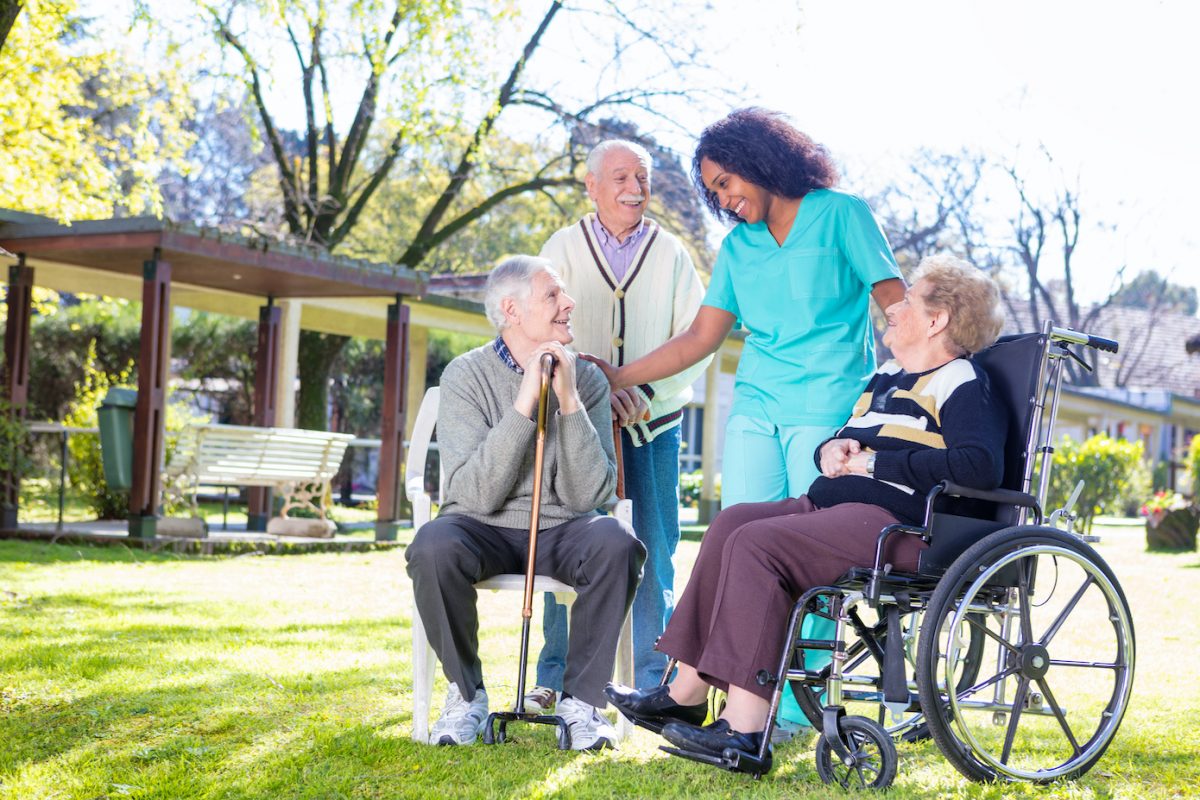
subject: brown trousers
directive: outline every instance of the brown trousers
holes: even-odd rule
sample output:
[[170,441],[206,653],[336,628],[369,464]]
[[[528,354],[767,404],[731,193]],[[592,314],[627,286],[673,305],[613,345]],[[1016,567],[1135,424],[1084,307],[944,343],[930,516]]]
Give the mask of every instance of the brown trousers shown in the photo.
[[[772,673],[778,668],[789,616],[796,600],[811,587],[833,583],[851,567],[873,565],[878,533],[897,519],[879,506],[851,503],[818,510],[806,496],[774,502],[738,504],[722,511],[708,529],[686,588],[658,645],[660,650],[697,669],[705,680],[726,691],[731,683],[767,699],[774,688],[757,684],[756,675],[761,669]],[[886,561],[899,570],[915,570],[918,556],[925,545],[918,536],[892,536],[885,551]]]

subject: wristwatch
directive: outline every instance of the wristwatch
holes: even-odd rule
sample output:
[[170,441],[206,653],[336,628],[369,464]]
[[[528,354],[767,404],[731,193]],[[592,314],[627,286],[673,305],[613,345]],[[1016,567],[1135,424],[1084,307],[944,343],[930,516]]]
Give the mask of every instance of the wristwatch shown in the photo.
[[876,453],[872,453],[867,456],[865,465],[866,475],[873,477],[875,471]]

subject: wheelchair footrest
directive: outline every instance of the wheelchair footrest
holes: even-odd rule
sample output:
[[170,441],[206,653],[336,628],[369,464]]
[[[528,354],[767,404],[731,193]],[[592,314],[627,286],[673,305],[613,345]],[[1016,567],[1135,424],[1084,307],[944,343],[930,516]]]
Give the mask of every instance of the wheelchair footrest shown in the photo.
[[730,771],[751,774],[756,778],[760,777],[771,769],[772,763],[770,757],[766,760],[759,759],[756,755],[732,749],[726,749],[720,757],[704,754],[663,745],[659,749],[666,753],[724,769]]

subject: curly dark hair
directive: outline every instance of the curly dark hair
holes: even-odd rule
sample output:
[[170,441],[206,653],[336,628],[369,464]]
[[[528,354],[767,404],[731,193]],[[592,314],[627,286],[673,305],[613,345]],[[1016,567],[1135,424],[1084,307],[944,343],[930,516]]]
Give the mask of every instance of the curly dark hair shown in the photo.
[[838,179],[837,169],[827,149],[793,126],[784,114],[759,107],[751,107],[736,110],[706,128],[699,139],[692,162],[692,179],[705,203],[715,216],[737,223],[742,221],[730,211],[721,207],[716,195],[704,185],[700,169],[701,160],[706,158],[728,171],[780,197],[793,198],[802,197],[810,191],[834,186]]

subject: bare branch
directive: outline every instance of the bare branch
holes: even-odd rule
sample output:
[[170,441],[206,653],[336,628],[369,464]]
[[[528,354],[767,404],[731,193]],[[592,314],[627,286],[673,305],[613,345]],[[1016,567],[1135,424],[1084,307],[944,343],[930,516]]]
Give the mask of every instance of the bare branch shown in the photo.
[[427,215],[413,241],[397,262],[412,268],[417,266],[425,257],[433,245],[445,238],[439,236],[438,226],[473,170],[475,157],[500,114],[512,101],[517,83],[529,60],[538,47],[545,32],[562,6],[562,0],[553,0],[549,8],[523,49],[521,55],[514,64],[507,79],[501,87],[492,108],[478,126],[471,141],[451,175],[446,187]]

